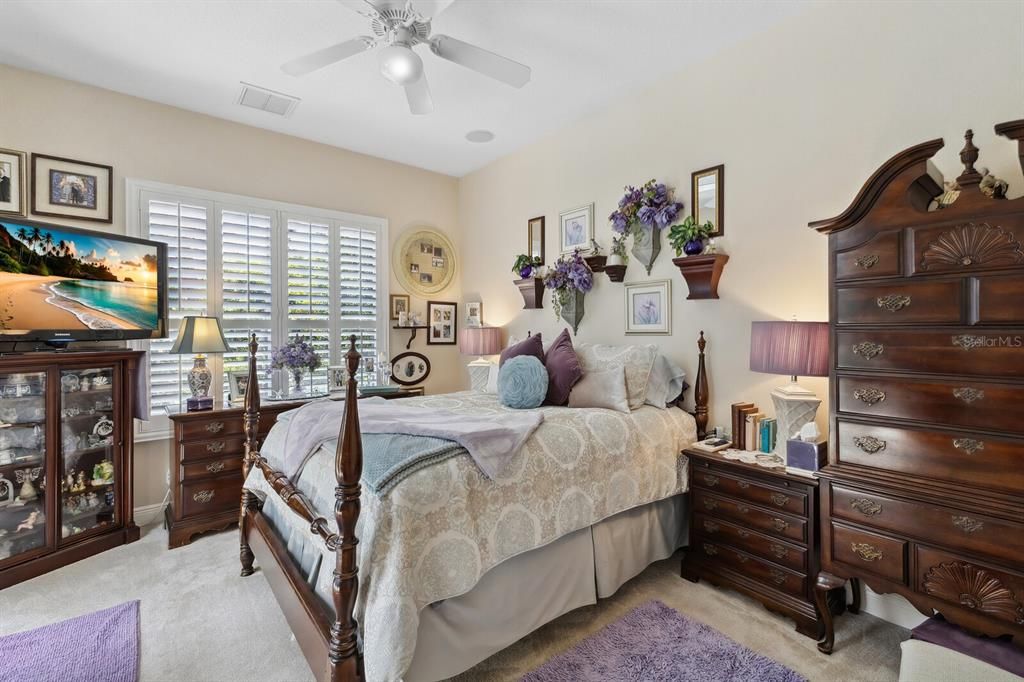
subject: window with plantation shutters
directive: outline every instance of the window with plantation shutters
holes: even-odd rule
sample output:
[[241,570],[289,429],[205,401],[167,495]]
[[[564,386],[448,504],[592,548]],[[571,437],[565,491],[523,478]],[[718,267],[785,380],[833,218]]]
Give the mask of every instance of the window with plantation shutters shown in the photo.
[[168,243],[169,338],[147,342],[150,353],[149,380],[153,398],[151,423],[140,428],[140,434],[167,430],[166,411],[181,409],[190,394],[186,380],[194,356],[168,353],[184,315],[218,316],[231,351],[207,360],[214,377],[212,393],[216,399],[229,394],[229,374],[246,372],[249,335],[255,333],[260,347],[257,356],[260,388],[266,398],[290,388],[290,378],[270,369],[271,350],[301,335],[319,352],[323,365],[317,372],[304,372],[304,389],[313,393],[327,392],[327,366],[342,364],[351,334],[357,336],[357,347],[366,359],[387,353],[387,308],[385,300],[386,258],[378,258],[378,244],[387,244],[387,222],[380,219],[140,181],[128,180],[129,207],[137,203],[138,211],[129,210],[129,233]]

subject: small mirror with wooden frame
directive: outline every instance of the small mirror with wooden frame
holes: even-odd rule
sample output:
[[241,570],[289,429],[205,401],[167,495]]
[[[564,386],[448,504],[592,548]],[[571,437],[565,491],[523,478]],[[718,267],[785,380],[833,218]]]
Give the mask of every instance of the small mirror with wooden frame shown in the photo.
[[709,237],[718,237],[724,235],[724,165],[718,165],[692,173],[691,188],[691,209],[693,217],[696,223],[701,224],[710,221],[715,228]]
[[528,221],[528,252],[531,257],[535,258],[539,257],[542,264],[545,260],[545,216],[539,216]]

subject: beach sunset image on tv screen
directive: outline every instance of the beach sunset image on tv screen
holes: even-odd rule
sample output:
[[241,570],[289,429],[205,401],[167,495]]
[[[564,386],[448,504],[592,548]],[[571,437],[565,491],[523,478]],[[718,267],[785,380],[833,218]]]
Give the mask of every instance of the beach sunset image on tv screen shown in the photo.
[[81,232],[11,220],[0,220],[0,333],[48,330],[151,330],[158,327],[160,318],[158,295],[158,252],[155,246],[96,233]]

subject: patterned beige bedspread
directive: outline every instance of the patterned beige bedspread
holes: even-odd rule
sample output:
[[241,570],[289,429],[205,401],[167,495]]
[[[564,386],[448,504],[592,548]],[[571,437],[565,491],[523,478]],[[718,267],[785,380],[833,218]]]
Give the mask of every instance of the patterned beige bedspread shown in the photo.
[[[600,409],[541,408],[546,419],[497,480],[487,479],[466,453],[412,474],[382,498],[365,490],[358,529],[360,586],[357,615],[363,629],[365,671],[369,680],[399,680],[413,658],[420,610],[429,604],[468,592],[487,571],[508,558],[539,547],[624,510],[684,492],[688,487],[686,461],[678,452],[696,439],[693,416],[675,408],[661,410],[647,405],[629,414]],[[330,442],[312,457],[296,484],[333,525],[335,442]],[[404,405],[428,406],[468,413],[501,415],[507,411],[492,393],[464,392],[402,400]],[[329,599],[333,554],[324,548],[322,568],[316,578],[316,592]],[[274,495],[258,470],[253,471],[245,485],[262,496]],[[273,463],[280,455],[271,451],[275,439],[268,437],[263,454]]]

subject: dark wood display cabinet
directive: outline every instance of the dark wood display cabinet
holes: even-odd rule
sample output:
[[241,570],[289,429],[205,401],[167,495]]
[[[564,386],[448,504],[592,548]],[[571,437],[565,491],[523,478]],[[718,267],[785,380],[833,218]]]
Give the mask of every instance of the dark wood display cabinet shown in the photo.
[[1,589],[113,547],[137,540],[141,534],[133,519],[132,466],[135,389],[141,351],[118,350],[89,352],[37,353],[0,356],[0,585]]

